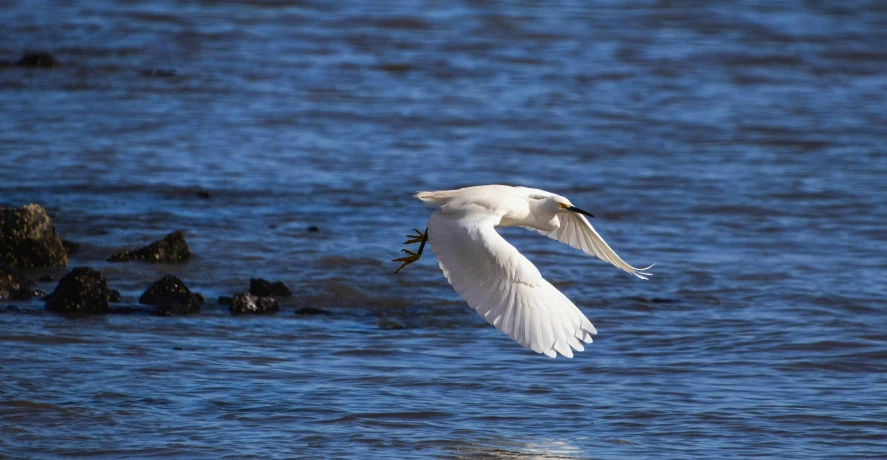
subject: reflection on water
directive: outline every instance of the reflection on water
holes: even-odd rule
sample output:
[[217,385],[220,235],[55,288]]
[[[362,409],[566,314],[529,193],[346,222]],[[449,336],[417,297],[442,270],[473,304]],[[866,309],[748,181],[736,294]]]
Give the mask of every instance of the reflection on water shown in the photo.
[[461,458],[491,458],[515,460],[526,459],[576,459],[587,458],[587,454],[578,447],[567,441],[541,440],[537,442],[519,443],[504,442],[496,443],[497,447],[486,446],[482,443],[458,447],[451,449]]

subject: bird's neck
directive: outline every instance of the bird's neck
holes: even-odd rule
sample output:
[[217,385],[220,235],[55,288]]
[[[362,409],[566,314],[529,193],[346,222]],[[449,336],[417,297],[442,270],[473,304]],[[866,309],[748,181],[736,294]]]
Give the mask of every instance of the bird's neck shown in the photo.
[[527,207],[520,209],[512,209],[503,216],[498,226],[503,227],[514,226],[527,227],[543,231],[550,232],[558,228],[559,222],[556,214],[549,213],[532,203],[528,203]]

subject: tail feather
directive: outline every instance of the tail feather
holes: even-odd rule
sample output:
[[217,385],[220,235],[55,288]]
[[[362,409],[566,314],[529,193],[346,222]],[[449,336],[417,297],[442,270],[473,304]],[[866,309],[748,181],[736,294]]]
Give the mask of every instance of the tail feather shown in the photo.
[[425,202],[426,202],[438,205],[445,203],[449,199],[455,196],[460,190],[440,190],[438,191],[422,191],[417,193],[415,197]]

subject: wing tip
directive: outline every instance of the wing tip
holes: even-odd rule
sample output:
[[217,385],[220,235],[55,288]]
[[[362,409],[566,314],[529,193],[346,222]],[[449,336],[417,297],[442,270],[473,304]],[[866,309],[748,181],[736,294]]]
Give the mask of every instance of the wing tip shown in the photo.
[[584,351],[584,347],[580,341],[575,337],[570,337],[567,342],[569,346],[573,348],[576,352],[582,352]]
[[653,276],[653,274],[646,271],[657,265],[654,263],[647,267],[641,268],[630,267],[631,269],[630,273],[639,278],[645,280],[649,279],[646,277]]
[[571,349],[565,340],[559,339],[554,342],[551,349],[564,356],[568,358],[572,358],[573,356]]

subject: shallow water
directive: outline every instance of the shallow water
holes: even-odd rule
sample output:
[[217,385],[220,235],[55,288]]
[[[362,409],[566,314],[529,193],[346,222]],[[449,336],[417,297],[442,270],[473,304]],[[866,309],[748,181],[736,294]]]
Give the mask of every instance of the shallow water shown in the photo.
[[[0,11],[0,59],[16,60],[25,50],[49,50],[63,63],[58,69],[0,68],[0,205],[44,204],[62,237],[82,244],[68,268],[32,270],[27,275],[59,277],[75,265],[99,268],[131,307],[151,282],[170,272],[210,299],[247,289],[250,276],[285,281],[295,293],[274,316],[236,318],[210,300],[200,316],[164,318],[136,314],[74,319],[44,312],[42,302],[15,302],[24,312],[0,314],[0,457],[251,458],[290,457],[641,458],[682,457],[877,458],[887,453],[887,323],[885,174],[887,170],[887,8],[876,2],[742,2],[705,6],[681,2],[511,4],[507,9],[483,2],[378,4],[251,1],[243,4],[179,1],[12,2]],[[509,228],[502,232],[588,315],[599,331],[595,343],[571,360],[546,358],[527,351],[484,323],[448,286],[431,254],[394,277],[403,234],[424,224],[429,211],[410,196],[417,191],[486,183],[520,184],[552,190],[595,214],[594,225],[622,257],[635,266],[658,263],[646,283],[534,233]],[[103,262],[113,252],[154,241],[173,229],[184,229],[195,257],[182,266]],[[292,312],[303,307],[327,308],[332,315],[300,316]]]

